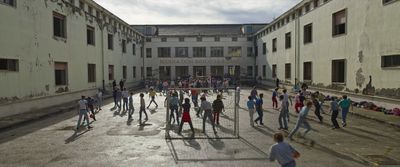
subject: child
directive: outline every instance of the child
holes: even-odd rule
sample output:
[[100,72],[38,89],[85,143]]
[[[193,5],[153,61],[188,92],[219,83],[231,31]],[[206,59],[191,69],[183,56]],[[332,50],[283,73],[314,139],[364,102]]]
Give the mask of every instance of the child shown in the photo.
[[[175,119],[177,122],[177,125],[179,125],[179,119],[178,110],[178,106],[179,102],[177,93],[172,93],[172,94],[170,101],[170,117],[169,122],[171,125],[171,120],[174,119],[174,122],[172,123],[175,123]],[[176,118],[175,118],[174,113],[176,116]]]
[[213,118],[214,124],[215,122],[218,126],[219,124],[219,116],[223,109],[225,112],[224,107],[224,105],[221,99],[221,95],[217,95],[217,99],[213,101],[212,105],[214,112],[214,120]]
[[262,93],[260,94],[258,99],[256,99],[256,110],[258,114],[258,118],[254,121],[257,125],[258,124],[257,121],[261,122],[260,123],[260,125],[264,125],[263,122],[263,111],[262,107],[263,103],[263,95]]
[[301,91],[299,91],[297,95],[295,97],[295,108],[294,106],[296,113],[299,113],[300,109],[304,106],[303,102],[305,98],[304,97]]
[[[279,130],[288,130],[287,122],[286,118],[287,118],[286,114],[288,113],[287,108],[287,104],[284,100],[284,96],[282,95],[280,96],[279,97],[280,102],[281,100],[281,105],[279,109],[280,110],[280,114],[278,120],[279,118],[279,126],[280,126]],[[283,119],[283,124],[282,122]]]
[[146,121],[148,120],[148,116],[146,112],[145,106],[144,95],[143,93],[140,93],[140,103],[139,118],[140,125],[142,123],[142,119],[141,119],[142,117],[142,113],[143,111],[146,117],[145,120]]
[[134,113],[133,98],[133,94],[131,91],[129,98],[129,103],[128,116],[128,120],[131,120],[132,118],[133,113]]
[[306,132],[305,130],[303,137],[311,130],[311,128],[306,118],[307,118],[308,113],[311,108],[313,104],[314,103],[310,101],[308,102],[307,102],[306,106],[304,106],[300,112],[298,117],[297,122],[294,128],[287,137],[291,140],[293,140],[292,136],[297,132],[301,125],[302,126],[306,128]]
[[190,127],[192,131],[192,136],[194,136],[195,132],[193,127],[190,115],[190,102],[189,98],[185,98],[184,102],[186,103],[182,104],[183,112],[182,118],[178,132],[179,135],[181,133],[184,122],[188,122]]
[[339,102],[338,106],[339,105],[342,110],[342,126],[345,127],[347,125],[346,120],[347,114],[349,110],[349,108],[351,104],[350,98],[349,100],[347,97],[347,95],[343,95],[342,98],[343,99]]
[[253,96],[248,96],[247,106],[249,111],[250,120],[250,124],[253,128],[254,126],[253,117],[255,110],[255,103],[252,97]]
[[154,102],[156,106],[157,109],[158,107],[158,105],[155,100],[155,96],[157,95],[153,88],[150,88],[149,95],[149,96],[151,99],[151,100],[148,106],[147,107],[148,110],[152,102],[153,103]]
[[331,120],[334,127],[331,129],[336,129],[340,128],[336,119],[337,119],[338,113],[338,103],[336,101],[335,97],[332,97],[331,100],[330,107],[331,105],[330,109],[332,113],[331,116]]
[[272,98],[273,106],[272,104],[273,108],[278,108],[277,97],[277,92],[279,88],[275,88],[275,89],[272,94]]

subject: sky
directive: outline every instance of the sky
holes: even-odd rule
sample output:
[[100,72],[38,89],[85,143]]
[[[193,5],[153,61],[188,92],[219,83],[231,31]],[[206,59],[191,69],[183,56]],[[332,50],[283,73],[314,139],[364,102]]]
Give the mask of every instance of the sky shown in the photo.
[[268,23],[291,8],[302,0],[93,0],[129,24],[211,24],[225,24],[248,23]]

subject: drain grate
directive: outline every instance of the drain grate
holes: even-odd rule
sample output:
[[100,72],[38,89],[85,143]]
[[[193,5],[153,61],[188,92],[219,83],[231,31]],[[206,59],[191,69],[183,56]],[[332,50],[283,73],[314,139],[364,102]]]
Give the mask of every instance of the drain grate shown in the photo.
[[370,161],[379,165],[400,165],[400,162],[396,160],[386,156],[382,155],[366,155],[365,157],[370,160]]

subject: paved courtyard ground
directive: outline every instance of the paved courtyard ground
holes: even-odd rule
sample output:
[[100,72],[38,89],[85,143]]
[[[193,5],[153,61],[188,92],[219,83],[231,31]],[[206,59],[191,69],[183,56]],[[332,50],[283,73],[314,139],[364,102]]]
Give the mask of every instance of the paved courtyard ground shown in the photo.
[[[128,121],[126,113],[112,110],[113,105],[109,99],[101,112],[97,116],[97,121],[91,123],[94,129],[90,130],[83,128],[75,135],[74,130],[77,120],[76,109],[6,131],[0,132],[0,167],[45,166],[49,167],[78,166],[191,166],[269,166],[274,167],[280,166],[275,162],[269,162],[267,159],[269,146],[273,144],[272,135],[278,129],[278,111],[271,109],[271,92],[265,91],[258,91],[265,94],[264,115],[265,126],[258,126],[254,128],[249,125],[249,117],[244,105],[250,90],[242,90],[241,95],[239,114],[239,138],[219,139],[215,138],[189,139],[177,139],[169,140],[165,139],[166,112],[163,103],[165,96],[157,96],[158,108],[150,107],[149,120],[142,127],[138,121],[137,104],[133,121]],[[400,166],[400,129],[389,125],[351,115],[348,119],[348,127],[337,130],[331,130],[329,116],[324,114],[325,122],[321,124],[317,122],[314,114],[310,112],[312,130],[307,137],[316,141],[315,145],[311,147],[307,140],[296,137],[294,141],[288,141],[301,153],[301,157],[296,161],[299,167],[357,167],[374,165],[373,161],[388,166]],[[234,116],[227,113],[221,117],[221,126],[217,128],[218,134],[228,136],[233,129],[231,122]],[[296,115],[291,108],[291,117],[288,129],[293,129]],[[200,120],[194,120],[196,132],[200,131]],[[191,117],[195,119],[195,112],[191,110]],[[207,123],[207,129],[211,130],[211,126]],[[188,129],[189,125],[184,125],[184,129]],[[144,99],[148,100],[147,94]],[[134,103],[138,104],[138,100]]]

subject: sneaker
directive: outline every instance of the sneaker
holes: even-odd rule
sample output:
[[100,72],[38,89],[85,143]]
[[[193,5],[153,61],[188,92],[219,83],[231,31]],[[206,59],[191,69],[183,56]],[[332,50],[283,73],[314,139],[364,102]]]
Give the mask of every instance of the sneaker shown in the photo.
[[260,123],[260,125],[265,125],[262,123]]
[[258,125],[257,121],[254,121],[255,124]]
[[345,123],[342,124],[344,128],[345,127],[348,125]]
[[90,129],[94,128],[91,126],[86,127],[89,129]]

